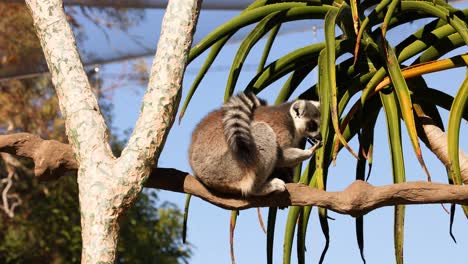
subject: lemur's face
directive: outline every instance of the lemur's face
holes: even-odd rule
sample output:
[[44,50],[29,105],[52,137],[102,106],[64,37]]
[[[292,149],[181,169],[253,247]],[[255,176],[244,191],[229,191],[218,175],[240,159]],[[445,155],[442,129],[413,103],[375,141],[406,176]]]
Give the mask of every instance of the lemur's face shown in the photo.
[[316,141],[321,141],[322,138],[320,132],[321,114],[319,108],[319,103],[315,101],[309,101],[310,103],[308,109],[307,109],[309,114],[308,117],[308,121],[306,127],[306,132],[305,130],[306,137],[309,142],[311,141],[315,142]]
[[320,127],[320,117],[317,119],[310,119],[307,123],[306,129],[305,133],[307,138],[311,138],[321,140]]
[[312,142],[317,142],[321,140],[320,127],[321,120],[321,116],[319,108],[319,102],[315,101],[297,100],[291,107],[291,113],[297,130],[301,135],[307,139],[313,144]]

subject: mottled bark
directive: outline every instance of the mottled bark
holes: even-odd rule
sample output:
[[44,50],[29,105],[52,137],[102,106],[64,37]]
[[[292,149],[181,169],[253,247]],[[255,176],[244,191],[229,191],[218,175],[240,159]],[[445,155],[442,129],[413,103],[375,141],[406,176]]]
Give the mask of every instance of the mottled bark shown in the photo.
[[[468,205],[468,185],[458,186],[427,182],[411,182],[375,187],[362,181],[357,181],[341,192],[328,192],[309,187],[301,184],[287,184],[287,192],[275,194],[269,196],[244,198],[231,196],[225,196],[211,192],[194,177],[185,172],[174,169],[154,168],[149,178],[145,183],[145,187],[161,189],[177,192],[191,194],[222,208],[229,209],[244,209],[256,207],[273,207],[278,206],[283,207],[293,205],[313,205],[329,209],[339,213],[358,216],[380,207],[402,204],[454,203]],[[48,156],[52,153],[65,153],[72,150],[65,144],[53,141],[53,143],[28,134],[24,133],[0,136],[0,151],[32,158],[35,162]],[[53,158],[53,162],[45,162],[49,164],[53,164],[54,168],[66,167],[61,164],[71,164],[65,168],[73,172],[78,168],[71,168],[75,163],[69,158],[73,155],[61,155],[61,159]],[[36,175],[41,181],[58,178],[42,175]],[[34,150],[44,144],[52,146],[54,148],[44,148],[39,152]],[[59,175],[68,175],[62,173]],[[55,172],[50,169],[48,171]]]
[[[178,103],[183,74],[200,6],[200,0],[175,0],[169,1],[162,25],[160,40],[150,76],[150,83],[141,108],[142,112],[130,141],[119,159],[114,158],[109,146],[107,129],[95,97],[92,92],[80,59],[70,25],[67,23],[61,0],[27,0],[26,3],[32,15],[37,33],[41,43],[58,97],[62,113],[66,120],[67,135],[78,164],[78,180],[83,242],[82,263],[112,263],[115,257],[118,233],[118,219],[126,208],[134,202],[142,188],[144,180],[148,177],[152,164],[158,158],[168,132],[173,122]],[[42,166],[37,155],[30,155],[36,161],[36,175],[48,171],[42,167],[48,164],[49,172],[57,172],[56,177],[60,176],[60,169],[67,168],[52,160]],[[56,155],[58,159],[67,158]]]
[[[140,8],[144,9],[151,8],[166,8],[167,4],[167,0],[121,0],[117,1],[113,0],[64,0],[64,6],[82,6],[93,7],[128,8]],[[248,5],[252,3],[252,0],[246,0],[226,1],[222,3],[218,0],[205,0],[202,8],[205,10],[241,10],[245,9]],[[23,3],[25,0],[2,0],[6,2],[17,3]]]

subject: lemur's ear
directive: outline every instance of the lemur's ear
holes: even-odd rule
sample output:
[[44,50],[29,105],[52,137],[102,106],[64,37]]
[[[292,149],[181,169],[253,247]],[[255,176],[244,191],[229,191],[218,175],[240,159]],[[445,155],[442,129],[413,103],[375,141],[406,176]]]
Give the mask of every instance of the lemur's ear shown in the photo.
[[315,101],[311,100],[310,102],[316,107],[319,109],[320,109],[320,102],[319,101]]
[[306,111],[306,102],[303,100],[297,100],[291,105],[290,109],[290,113],[293,118],[299,118],[304,116]]

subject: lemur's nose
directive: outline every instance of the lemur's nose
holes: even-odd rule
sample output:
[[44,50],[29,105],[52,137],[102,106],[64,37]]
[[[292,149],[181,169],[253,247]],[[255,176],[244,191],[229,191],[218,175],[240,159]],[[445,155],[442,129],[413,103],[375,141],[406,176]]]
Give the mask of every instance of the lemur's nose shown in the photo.
[[315,139],[320,140],[321,142],[322,138],[322,137],[320,133],[316,136],[315,135]]

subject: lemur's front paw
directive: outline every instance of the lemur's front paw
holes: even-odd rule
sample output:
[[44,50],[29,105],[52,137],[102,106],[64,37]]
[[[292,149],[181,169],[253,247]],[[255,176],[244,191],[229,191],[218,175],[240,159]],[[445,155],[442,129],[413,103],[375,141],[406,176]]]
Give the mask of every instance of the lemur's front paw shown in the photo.
[[315,150],[319,148],[323,145],[321,140],[313,138],[307,138],[307,141],[311,144],[311,148],[308,149]]

